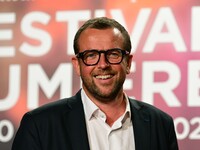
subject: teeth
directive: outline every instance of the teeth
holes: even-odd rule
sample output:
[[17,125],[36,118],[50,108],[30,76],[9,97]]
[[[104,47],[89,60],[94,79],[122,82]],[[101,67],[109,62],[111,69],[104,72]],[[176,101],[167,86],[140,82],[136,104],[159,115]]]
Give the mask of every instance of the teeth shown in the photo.
[[95,77],[98,79],[107,79],[112,77],[112,75],[99,75]]

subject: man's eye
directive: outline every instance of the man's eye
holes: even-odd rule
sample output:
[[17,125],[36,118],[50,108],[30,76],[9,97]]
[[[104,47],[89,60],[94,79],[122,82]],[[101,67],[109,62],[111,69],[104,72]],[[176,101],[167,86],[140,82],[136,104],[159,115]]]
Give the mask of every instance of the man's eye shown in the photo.
[[85,59],[89,59],[96,58],[98,54],[96,53],[91,53],[93,52],[85,54]]
[[109,57],[113,58],[117,58],[121,55],[117,52],[113,52],[108,54],[109,56]]

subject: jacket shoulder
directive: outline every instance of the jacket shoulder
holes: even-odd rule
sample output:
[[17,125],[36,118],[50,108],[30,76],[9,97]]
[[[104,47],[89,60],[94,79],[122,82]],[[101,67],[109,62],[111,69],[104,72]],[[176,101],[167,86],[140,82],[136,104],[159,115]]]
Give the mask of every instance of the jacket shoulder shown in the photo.
[[36,116],[40,117],[43,117],[48,116],[46,117],[53,116],[58,116],[60,114],[66,113],[72,109],[76,107],[81,107],[82,105],[81,97],[80,96],[80,92],[77,93],[77,94],[71,97],[57,100],[53,102],[51,102],[47,104],[45,104],[41,106],[26,113],[25,115],[27,114],[31,116],[38,117]]
[[168,120],[168,121],[171,120],[172,122],[172,117],[167,113],[160,109],[150,104],[137,100],[130,98],[129,98],[131,106],[134,110],[137,110],[143,113],[144,115],[145,113],[152,118],[156,118],[159,119],[157,118]]

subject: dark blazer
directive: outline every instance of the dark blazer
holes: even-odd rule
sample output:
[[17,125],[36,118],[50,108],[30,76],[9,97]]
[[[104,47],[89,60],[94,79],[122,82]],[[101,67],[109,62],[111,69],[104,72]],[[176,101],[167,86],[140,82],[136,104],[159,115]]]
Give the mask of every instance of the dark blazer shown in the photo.
[[[29,112],[24,115],[19,128],[16,135],[12,146],[12,150],[90,150],[89,145],[82,101],[81,100],[80,90],[76,95],[70,98],[59,100],[55,102],[48,104]],[[131,99],[129,99],[131,108],[133,126],[134,130],[135,144],[136,150],[178,150],[177,140],[174,129],[173,121],[171,117],[165,113],[150,105],[142,102]]]

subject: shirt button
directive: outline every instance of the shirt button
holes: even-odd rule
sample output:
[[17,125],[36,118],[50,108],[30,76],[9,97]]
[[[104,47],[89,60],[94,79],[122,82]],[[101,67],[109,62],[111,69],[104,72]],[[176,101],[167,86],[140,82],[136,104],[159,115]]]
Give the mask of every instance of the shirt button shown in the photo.
[[105,116],[103,115],[99,116],[102,118],[105,118]]

